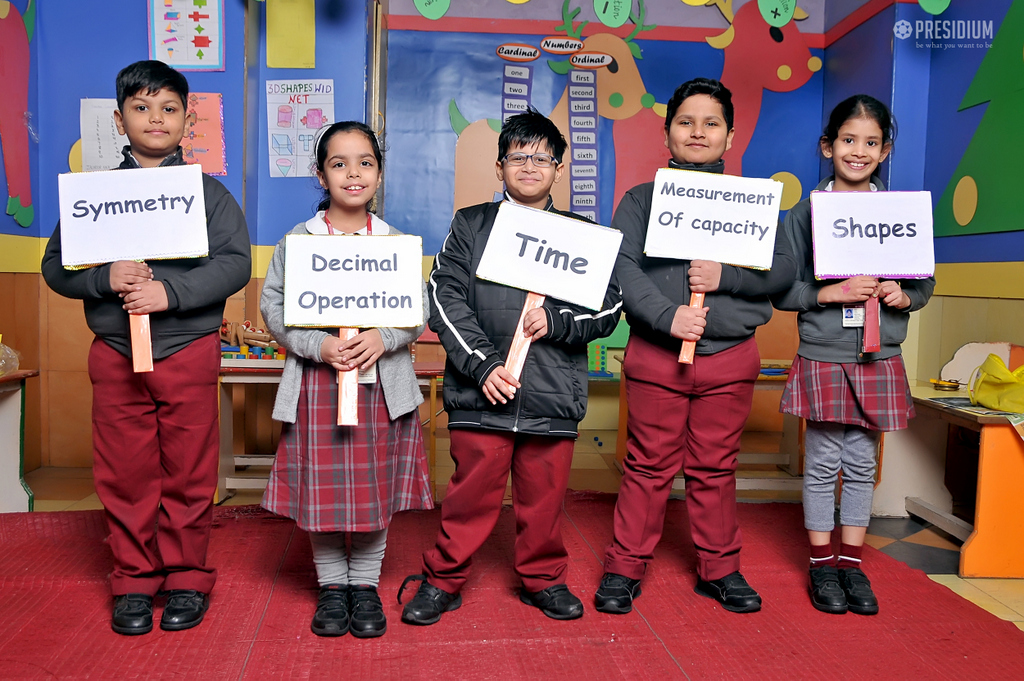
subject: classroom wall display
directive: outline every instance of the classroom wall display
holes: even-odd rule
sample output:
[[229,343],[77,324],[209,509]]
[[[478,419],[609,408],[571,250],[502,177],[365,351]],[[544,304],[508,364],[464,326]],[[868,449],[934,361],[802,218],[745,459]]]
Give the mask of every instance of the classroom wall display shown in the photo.
[[7,184],[6,214],[12,216],[20,227],[29,227],[35,218],[32,196],[29,144],[30,121],[25,118],[28,107],[30,64],[29,43],[33,35],[35,26],[35,5],[30,1],[23,16],[13,4],[4,1],[4,11],[0,16],[0,149],[2,153]]
[[310,79],[306,80],[267,80],[266,87],[269,145],[270,174],[271,178],[298,177],[310,177],[315,175],[314,144],[318,130],[334,121],[334,81],[330,79]]
[[846,192],[815,191],[810,194],[815,277],[819,279],[847,278],[862,275],[891,278],[925,278],[933,275],[935,270],[931,193],[926,191]]
[[500,207],[476,271],[479,278],[566,301],[597,311],[601,308],[622,239],[622,232],[560,215],[504,201]]
[[114,169],[123,161],[122,150],[129,143],[126,135],[122,135],[118,131],[113,113],[117,107],[117,99],[95,98],[82,98],[80,106],[81,161],[81,171],[89,172]]
[[223,0],[149,0],[149,30],[150,58],[162,61],[179,70],[186,71],[223,71],[225,67],[224,22]]
[[422,238],[410,235],[392,235],[369,238],[356,238],[319,235],[289,234],[285,239],[284,321],[289,326],[331,328],[414,327],[424,323],[422,287]]
[[199,164],[205,173],[216,176],[227,174],[226,150],[224,136],[223,98],[221,93],[190,92],[186,112],[186,126],[181,145],[184,159],[187,164]]
[[67,270],[120,260],[163,259],[204,256],[209,252],[202,173],[200,167],[187,165],[140,169],[130,172],[114,170],[88,173],[64,173],[58,177],[61,229],[62,264]]
[[267,20],[266,25],[267,36],[266,65],[270,68],[316,68],[316,45],[315,4],[314,0],[272,0],[266,3]]

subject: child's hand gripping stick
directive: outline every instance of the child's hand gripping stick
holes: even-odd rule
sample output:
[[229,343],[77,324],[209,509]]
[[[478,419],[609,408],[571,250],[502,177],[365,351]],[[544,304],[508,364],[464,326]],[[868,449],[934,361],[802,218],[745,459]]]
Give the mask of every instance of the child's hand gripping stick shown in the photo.
[[[695,353],[696,341],[687,341],[683,340],[678,362],[680,363],[689,364],[693,363]],[[689,308],[702,309],[704,306],[705,293],[691,293]]]
[[532,338],[524,334],[522,330],[526,314],[531,310],[539,308],[543,305],[546,297],[540,294],[529,292],[523,310],[517,324],[508,356],[505,363],[505,368],[515,379],[519,381]]
[[133,369],[135,373],[150,372],[154,371],[150,323],[150,314],[141,315],[129,314],[132,359],[133,363]]
[[[358,425],[358,381],[359,371],[357,367],[349,371],[338,371],[338,378],[339,390],[337,426],[351,426]],[[346,341],[354,338],[360,331],[355,328],[339,328],[339,340]]]
[[867,298],[864,304],[863,352],[868,353],[879,352],[881,348],[880,345],[880,329],[879,306],[880,302],[878,297],[874,295]]

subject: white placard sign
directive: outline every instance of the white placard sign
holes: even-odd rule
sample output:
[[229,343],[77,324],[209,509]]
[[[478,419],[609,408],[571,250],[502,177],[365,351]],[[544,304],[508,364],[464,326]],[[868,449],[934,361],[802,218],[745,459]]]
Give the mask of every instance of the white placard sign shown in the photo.
[[652,205],[644,250],[648,256],[686,260],[699,259],[761,269],[771,269],[783,184],[770,179],[748,178],[666,168],[657,170]]
[[420,236],[400,235],[364,237],[291,234],[285,240],[284,322],[287,326],[372,328],[377,327],[416,327],[424,322],[422,290],[422,240]]
[[933,275],[935,269],[931,194],[927,191],[843,192],[815,191],[810,194],[811,205],[815,276],[820,279],[843,278],[860,275],[893,278],[925,278]]
[[205,256],[209,251],[202,171],[198,164],[155,168],[62,174],[58,176],[62,262],[65,269],[124,260],[168,259]]
[[622,238],[619,231],[552,213],[506,202],[502,202],[477,269],[477,276],[490,281],[556,298],[594,310],[601,309]]

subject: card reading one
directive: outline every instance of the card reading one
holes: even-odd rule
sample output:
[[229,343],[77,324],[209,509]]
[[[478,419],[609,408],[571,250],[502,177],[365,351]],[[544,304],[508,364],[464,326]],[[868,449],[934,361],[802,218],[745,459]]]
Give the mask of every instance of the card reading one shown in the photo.
[[667,168],[657,170],[652,205],[644,250],[648,256],[686,260],[700,259],[760,269],[771,269],[783,184],[769,179],[747,178]]
[[419,326],[424,320],[422,289],[422,240],[420,236],[404,235],[362,237],[290,234],[285,241],[284,321],[287,326],[311,327],[402,328]]
[[622,238],[619,231],[557,214],[506,202],[502,202],[477,269],[477,276],[483,279],[562,300],[594,310],[601,309]]
[[818,279],[843,278],[860,275],[891,278],[925,278],[933,275],[935,268],[931,194],[927,191],[842,192],[816,191],[810,194],[815,275]]
[[122,260],[172,259],[205,256],[209,251],[202,171],[198,164],[155,168],[62,174],[58,176],[62,262],[65,268],[72,269]]

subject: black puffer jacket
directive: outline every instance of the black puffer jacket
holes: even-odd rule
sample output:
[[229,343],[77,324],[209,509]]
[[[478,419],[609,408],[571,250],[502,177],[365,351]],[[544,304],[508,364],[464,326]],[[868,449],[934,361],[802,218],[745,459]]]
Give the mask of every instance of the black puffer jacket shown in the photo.
[[[480,389],[488,375],[505,362],[528,292],[476,278],[476,272],[501,202],[466,207],[454,215],[450,232],[436,258],[428,285],[430,301],[429,327],[437,334],[447,354],[443,397],[451,428],[477,428],[558,436],[577,436],[577,425],[586,413],[588,385],[587,366],[587,342],[612,334],[620,316],[621,294],[614,277],[607,288],[601,313],[549,298],[544,303],[549,329],[548,335],[532,344],[520,380],[522,386],[507,404],[491,405]],[[549,198],[547,210],[571,217],[579,216],[555,210]]]

